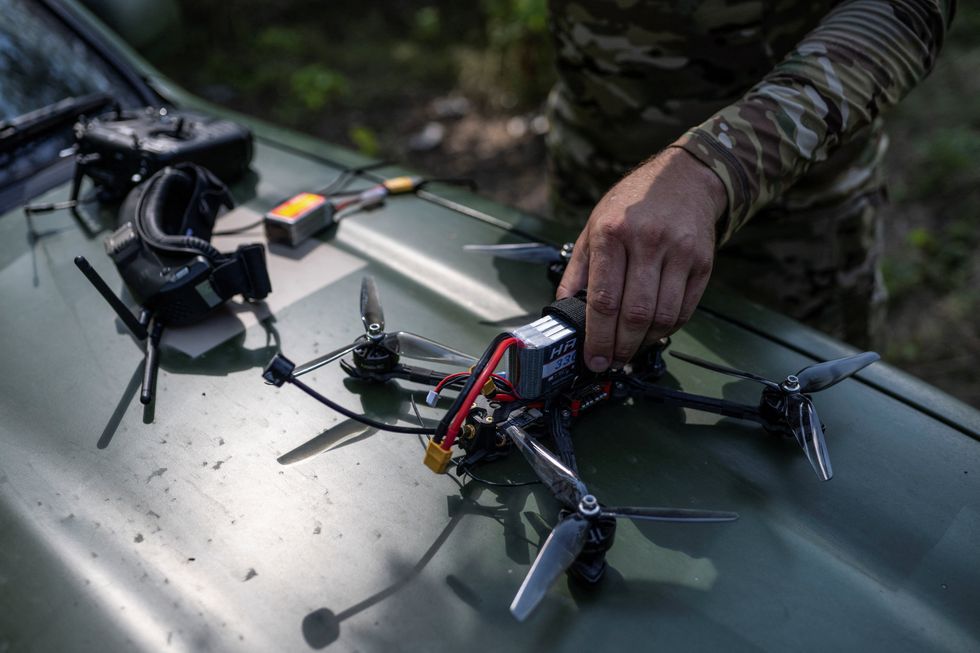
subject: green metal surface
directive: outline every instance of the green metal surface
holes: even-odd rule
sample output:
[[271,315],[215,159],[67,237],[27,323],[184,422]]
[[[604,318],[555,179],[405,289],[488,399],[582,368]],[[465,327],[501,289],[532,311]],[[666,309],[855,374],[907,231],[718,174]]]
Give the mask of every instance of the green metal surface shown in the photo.
[[[574,424],[582,478],[603,502],[739,511],[740,521],[719,525],[620,524],[605,581],[589,591],[560,580],[527,623],[514,622],[507,607],[556,517],[557,505],[541,486],[497,490],[433,474],[421,464],[422,448],[414,436],[356,433],[331,451],[318,451],[344,420],[294,389],[265,386],[259,372],[273,353],[265,328],[276,330],[285,354],[299,363],[344,344],[360,332],[357,303],[362,273],[376,276],[389,328],[419,332],[476,355],[503,326],[523,323],[552,297],[552,289],[537,266],[466,254],[461,245],[514,240],[501,230],[416,198],[397,197],[380,210],[355,216],[322,238],[333,258],[308,274],[328,276],[343,261],[344,276],[196,360],[164,350],[155,409],[146,412],[137,400],[142,351],[71,262],[84,253],[115,290],[122,286],[98,239],[87,239],[67,213],[35,217],[40,239],[31,239],[22,213],[0,216],[0,601],[0,651],[39,650],[448,650],[475,647],[482,651],[713,650],[976,650],[980,644],[980,450],[977,412],[880,364],[816,396],[835,470],[833,481],[819,483],[796,444],[776,440],[750,424],[643,402],[604,406]],[[842,346],[714,288],[707,305],[674,340],[675,349],[776,378],[843,351]],[[337,173],[318,156],[350,165],[358,156],[260,125],[253,176],[234,190],[258,214],[291,194],[329,181]],[[408,384],[370,387],[351,382],[330,365],[306,377],[318,391],[382,420],[412,422],[409,392],[425,392]],[[668,385],[754,404],[759,387],[669,359]],[[543,236],[561,240],[553,228],[457,190],[436,189]],[[480,470],[497,481],[531,479],[529,467],[516,455]],[[62,199],[68,190],[60,187],[45,199]],[[303,457],[285,455],[308,443]]]
[[[606,406],[576,423],[575,434],[584,479],[605,502],[737,510],[742,519],[730,525],[620,525],[606,580],[593,592],[559,583],[528,622],[518,625],[506,610],[557,510],[543,488],[490,489],[434,475],[421,465],[422,449],[414,437],[378,433],[289,465],[276,460],[342,421],[297,391],[264,386],[258,372],[272,351],[260,326],[195,360],[165,351],[152,423],[136,400],[141,351],[70,262],[84,253],[117,289],[121,285],[98,240],[86,240],[67,214],[34,219],[48,234],[30,247],[22,214],[0,218],[0,294],[3,298],[0,463],[0,649],[217,649],[444,650],[479,642],[482,650],[613,650],[647,641],[649,648],[970,650],[977,646],[980,579],[974,557],[980,529],[980,450],[975,440],[855,379],[816,395],[837,476],[827,484],[817,481],[796,445],[775,440],[751,425],[657,405]],[[487,323],[535,312],[552,293],[540,268],[465,254],[462,243],[506,240],[502,231],[414,198],[394,198],[384,209],[352,218],[324,240],[366,266],[277,313],[273,324],[288,356],[301,361],[348,341],[358,332],[357,301],[361,273],[374,274],[390,326],[422,333],[477,354],[502,326]],[[772,376],[798,370],[813,359],[704,311],[674,339],[673,348]],[[257,212],[336,173],[320,163],[263,143],[257,148],[255,189],[236,189]],[[329,366],[310,375],[313,385],[348,406],[388,420],[410,419],[409,386],[361,387]],[[754,403],[759,389],[673,360],[667,381],[685,389]],[[482,470],[495,480],[530,478],[527,465],[516,457]]]

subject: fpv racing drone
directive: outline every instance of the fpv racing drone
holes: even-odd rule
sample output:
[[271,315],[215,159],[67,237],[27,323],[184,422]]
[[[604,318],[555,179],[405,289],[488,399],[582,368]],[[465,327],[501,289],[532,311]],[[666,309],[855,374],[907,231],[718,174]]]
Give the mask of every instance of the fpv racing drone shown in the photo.
[[[445,473],[452,464],[460,476],[517,448],[562,507],[558,523],[540,549],[511,606],[511,613],[523,621],[542,600],[548,588],[565,572],[587,583],[597,583],[606,569],[605,554],[613,542],[617,518],[686,523],[709,523],[735,520],[733,512],[639,507],[608,507],[600,503],[579,477],[570,432],[571,422],[583,412],[605,402],[642,398],[756,422],[770,432],[797,441],[819,478],[827,481],[833,476],[822,425],[810,395],[844,380],[880,358],[873,351],[809,366],[779,382],[674,352],[676,358],[711,370],[758,382],[764,386],[758,406],[752,406],[670,389],[656,383],[666,370],[663,354],[670,342],[666,339],[637,356],[628,368],[593,374],[583,365],[581,347],[585,325],[585,293],[557,301],[544,308],[541,319],[495,337],[479,361],[433,341],[402,332],[387,335],[375,281],[368,277],[362,283],[360,308],[366,333],[351,344],[297,367],[281,354],[272,359],[262,376],[276,387],[290,382],[314,398],[350,418],[382,430],[430,436],[424,462],[435,473]],[[351,352],[353,363],[342,361],[343,370],[353,378],[376,383],[402,379],[433,386],[426,400],[432,407],[446,388],[457,390],[454,401],[435,428],[390,425],[356,414],[322,395],[296,378],[342,357]],[[448,374],[400,364],[400,356],[457,365],[470,365],[468,370]],[[495,373],[505,354],[509,354],[507,375]],[[541,443],[549,438],[556,453]],[[463,453],[453,459],[453,445]]]

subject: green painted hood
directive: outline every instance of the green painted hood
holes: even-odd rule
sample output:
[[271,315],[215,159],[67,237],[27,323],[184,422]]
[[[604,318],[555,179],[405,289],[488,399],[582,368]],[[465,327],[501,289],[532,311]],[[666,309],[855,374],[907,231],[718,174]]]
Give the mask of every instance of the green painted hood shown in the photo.
[[[122,285],[97,239],[87,240],[66,214],[34,219],[47,234],[31,246],[21,213],[0,218],[0,283],[3,375],[0,379],[0,650],[111,649],[384,650],[454,650],[476,642],[481,650],[615,650],[630,648],[971,650],[980,638],[980,574],[975,563],[980,526],[980,450],[976,413],[880,364],[816,396],[837,475],[829,483],[818,482],[795,444],[775,440],[753,425],[643,402],[601,407],[574,425],[582,477],[606,503],[736,510],[742,519],[723,525],[620,525],[607,578],[592,591],[560,581],[526,624],[510,617],[508,605],[556,516],[557,505],[540,486],[497,489],[434,475],[421,464],[422,448],[413,436],[378,433],[317,454],[342,419],[293,389],[266,386],[259,373],[275,349],[259,324],[198,359],[164,351],[154,416],[146,415],[135,398],[142,352],[71,262],[75,254],[85,254],[117,290]],[[300,362],[349,341],[358,333],[357,298],[362,273],[376,276],[390,328],[416,331],[477,354],[502,327],[494,321],[520,323],[550,300],[552,290],[538,267],[466,254],[460,245],[512,240],[504,231],[415,198],[399,197],[380,210],[351,217],[314,250],[327,253],[308,274],[337,278],[310,296],[277,311],[272,322],[285,354]],[[775,377],[791,372],[842,347],[716,289],[693,321],[674,338],[674,348]],[[235,189],[258,214],[292,193],[322,185],[337,173],[330,164],[259,134],[252,181]],[[390,421],[410,419],[409,386],[360,387],[332,365],[309,376],[313,386],[350,407]],[[758,388],[672,360],[666,382],[687,390],[754,403]],[[480,470],[494,481],[532,478],[523,460],[515,457]],[[455,197],[536,231],[543,226],[459,191]],[[935,417],[915,407],[929,397]],[[312,440],[302,456],[281,457]]]

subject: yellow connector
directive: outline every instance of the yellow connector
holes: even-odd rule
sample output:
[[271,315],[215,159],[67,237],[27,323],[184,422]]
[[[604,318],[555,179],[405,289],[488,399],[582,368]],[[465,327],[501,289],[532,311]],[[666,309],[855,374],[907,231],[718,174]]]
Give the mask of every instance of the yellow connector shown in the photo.
[[427,467],[435,473],[440,474],[446,473],[451,457],[451,450],[445,450],[436,442],[432,439],[430,439],[426,448],[424,463]]
[[414,192],[422,181],[421,177],[413,176],[401,176],[385,180],[383,183],[389,194],[398,194]]
[[492,378],[489,378],[486,383],[482,389],[482,394],[489,397],[491,395],[496,391],[496,387]]

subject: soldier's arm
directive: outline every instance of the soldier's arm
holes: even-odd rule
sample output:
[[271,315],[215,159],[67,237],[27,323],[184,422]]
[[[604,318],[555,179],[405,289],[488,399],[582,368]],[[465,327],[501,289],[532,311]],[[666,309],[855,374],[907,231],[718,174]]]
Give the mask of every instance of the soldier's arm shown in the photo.
[[800,178],[811,166],[871,123],[881,110],[896,102],[930,71],[954,12],[955,0],[844,0],[794,50],[741,99],[690,131],[671,147],[626,176],[598,203],[579,238],[558,292],[559,298],[589,287],[585,352],[586,362],[595,372],[629,360],[643,341],[670,333],[686,323],[700,299],[713,263],[716,224],[723,241],[759,209]]
[[826,159],[828,153],[870,124],[883,109],[896,103],[931,70],[955,10],[955,0],[849,0],[837,5],[803,41],[778,65],[737,102],[720,111],[675,143],[710,167],[724,183],[729,204],[721,232],[723,240],[747,221],[752,215],[800,178],[814,163]]

